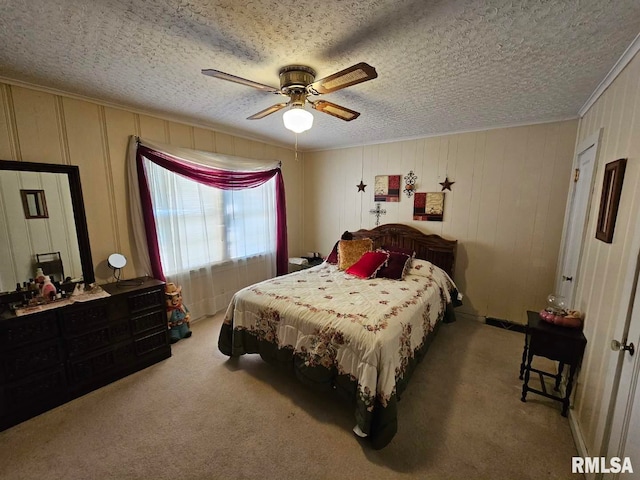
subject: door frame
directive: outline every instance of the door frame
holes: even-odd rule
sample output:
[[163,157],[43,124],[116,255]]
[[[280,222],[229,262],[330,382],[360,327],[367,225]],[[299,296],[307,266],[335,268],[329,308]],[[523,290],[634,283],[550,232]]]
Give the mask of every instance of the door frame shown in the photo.
[[[603,128],[599,128],[598,130],[576,145],[576,151],[572,165],[572,172],[574,172],[578,166],[580,155],[593,146],[595,151],[593,171],[589,191],[592,193],[597,175],[598,165]],[[562,269],[566,256],[568,221],[568,217],[571,211],[576,185],[572,179],[565,208],[564,220],[558,261],[556,269],[556,275],[554,291],[559,292],[563,274]],[[578,265],[575,275],[575,279],[572,283],[572,287],[574,296],[579,281],[580,265],[582,259],[586,228],[589,222],[593,194],[590,194],[588,198],[586,211],[587,215],[584,221],[580,244],[580,248],[577,265]]]

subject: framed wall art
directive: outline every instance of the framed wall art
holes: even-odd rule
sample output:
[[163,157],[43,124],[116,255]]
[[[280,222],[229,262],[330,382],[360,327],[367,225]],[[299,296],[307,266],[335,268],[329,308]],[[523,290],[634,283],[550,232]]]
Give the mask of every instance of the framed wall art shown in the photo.
[[46,202],[45,190],[29,190],[21,189],[20,191],[25,217],[27,219],[49,218]]
[[414,196],[414,209],[413,220],[426,221],[442,221],[443,219],[445,192],[416,192]]
[[380,176],[375,176],[374,197],[374,202],[399,202],[400,196],[401,175],[382,175]]
[[617,215],[621,194],[627,158],[624,158],[608,163],[605,167],[602,192],[601,196],[597,223],[596,238],[606,243],[612,243]]

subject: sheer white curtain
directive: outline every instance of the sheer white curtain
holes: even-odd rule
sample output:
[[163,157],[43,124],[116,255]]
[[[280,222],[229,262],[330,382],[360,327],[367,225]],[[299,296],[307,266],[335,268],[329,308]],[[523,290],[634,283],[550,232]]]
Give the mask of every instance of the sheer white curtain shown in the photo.
[[194,320],[206,315],[211,315],[227,307],[234,293],[245,286],[276,276],[276,217],[275,178],[256,188],[237,190],[223,190],[203,185],[175,174],[145,159],[144,166],[151,194],[163,269],[168,282],[173,282],[183,287],[184,302]]

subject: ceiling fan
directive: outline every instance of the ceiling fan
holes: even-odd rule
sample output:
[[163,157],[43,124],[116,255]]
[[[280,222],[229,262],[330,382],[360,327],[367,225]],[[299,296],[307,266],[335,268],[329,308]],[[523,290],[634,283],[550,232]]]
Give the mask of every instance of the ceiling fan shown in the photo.
[[308,102],[313,109],[323,112],[345,121],[355,120],[361,113],[325,100],[311,100],[308,96],[317,96],[329,93],[370,80],[377,78],[376,70],[366,63],[361,62],[319,80],[315,80],[315,71],[310,67],[299,65],[291,65],[283,67],[279,72],[280,88],[276,88],[213,69],[203,69],[202,73],[206,75],[259,89],[263,91],[290,97],[289,101],[273,105],[249,117],[249,120],[261,119],[286,107],[291,107],[283,116],[285,127],[297,133],[307,130],[312,126],[313,116],[303,108]]

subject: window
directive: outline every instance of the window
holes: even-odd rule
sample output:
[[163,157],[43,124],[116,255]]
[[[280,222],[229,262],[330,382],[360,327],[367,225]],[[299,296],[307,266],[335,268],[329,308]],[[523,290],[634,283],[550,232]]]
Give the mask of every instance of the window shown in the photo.
[[275,183],[274,178],[259,187],[239,190],[223,190],[203,185],[173,173],[145,159],[145,164],[153,205],[162,265],[166,275],[173,275],[227,261],[261,255],[275,256],[276,244],[275,221]]

